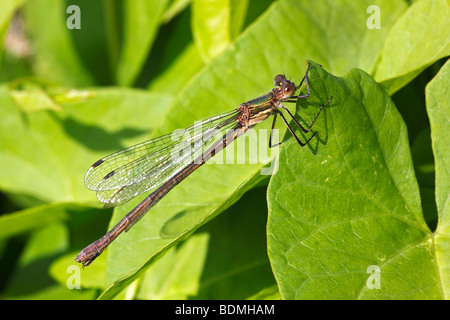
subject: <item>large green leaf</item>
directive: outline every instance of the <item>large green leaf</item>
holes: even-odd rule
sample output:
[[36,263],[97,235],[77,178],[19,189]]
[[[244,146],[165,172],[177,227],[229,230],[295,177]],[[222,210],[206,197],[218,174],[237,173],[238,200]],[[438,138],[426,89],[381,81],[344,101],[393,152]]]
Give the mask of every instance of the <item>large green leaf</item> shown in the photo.
[[[76,49],[76,45],[72,36],[81,30],[69,30],[66,25],[66,20],[69,16],[66,12],[67,8],[62,1],[37,0],[35,1],[27,1],[24,7],[24,15],[26,18],[26,24],[30,33],[32,40],[39,45],[32,48],[35,50],[33,62],[34,71],[36,76],[41,76],[61,84],[73,86],[85,86],[92,85],[94,82],[92,75],[87,69]],[[91,49],[90,55],[95,56]],[[85,18],[84,12],[81,16]],[[100,67],[99,62],[96,67]],[[101,46],[93,48],[96,49]]]
[[450,138],[450,96],[448,88],[450,81],[450,63],[448,60],[439,73],[430,83],[426,88],[427,102],[427,111],[429,115],[431,127],[431,135],[433,142],[433,150],[435,161],[436,183],[436,203],[439,216],[439,221],[434,240],[436,247],[436,265],[442,279],[442,286],[443,296],[448,300],[450,296],[450,277],[449,273],[450,267],[450,208],[450,177],[449,173],[450,161],[450,148],[448,142]]
[[171,65],[166,71],[155,79],[150,85],[149,89],[158,92],[171,93],[175,95],[179,92],[194,75],[199,72],[204,65],[200,57],[197,49],[195,45],[190,44]]
[[218,0],[214,1],[194,0],[192,4],[192,30],[195,43],[204,62],[208,62],[218,55],[230,45],[232,39],[236,38],[239,34],[243,25],[247,11],[248,5],[248,0]]
[[[334,96],[331,106],[327,107],[317,126],[319,141],[310,151],[300,150],[295,142],[288,143],[280,154],[280,169],[271,181],[268,192],[269,208],[268,235],[269,255],[282,297],[286,299],[424,299],[447,298],[448,284],[448,267],[441,268],[443,263],[436,259],[437,252],[448,258],[448,249],[430,231],[424,221],[420,204],[420,197],[410,153],[406,126],[387,93],[369,75],[355,68],[344,78],[338,78],[318,68],[313,70],[323,82],[314,86]],[[380,288],[373,288],[367,283],[373,280],[370,268],[378,268],[380,278]],[[327,97],[317,93],[323,102]],[[448,135],[448,118],[446,129]]]
[[[410,81],[428,66],[437,60],[450,54],[450,7],[448,1],[444,0],[423,0],[415,2],[399,20],[395,24],[391,29],[385,42],[381,57],[381,61],[377,70],[375,79],[380,82],[382,81],[383,85],[390,94],[394,93]],[[383,14],[385,8],[381,8]]]
[[144,1],[138,0],[126,0],[124,3],[124,15],[123,44],[121,50],[117,68],[117,83],[120,85],[131,85],[140,71],[158,30],[159,25],[161,21],[168,2],[167,0],[148,0]]
[[231,20],[231,3],[227,0],[203,1],[205,0],[194,0],[192,4],[192,27],[194,39],[202,58],[205,62],[209,62],[213,58],[222,52],[230,44],[231,40],[230,28]]
[[6,238],[32,230],[44,227],[53,223],[63,221],[69,219],[66,210],[66,204],[61,203],[59,204],[46,204],[41,206],[37,206],[20,211],[10,214],[2,215],[0,218],[0,238]]

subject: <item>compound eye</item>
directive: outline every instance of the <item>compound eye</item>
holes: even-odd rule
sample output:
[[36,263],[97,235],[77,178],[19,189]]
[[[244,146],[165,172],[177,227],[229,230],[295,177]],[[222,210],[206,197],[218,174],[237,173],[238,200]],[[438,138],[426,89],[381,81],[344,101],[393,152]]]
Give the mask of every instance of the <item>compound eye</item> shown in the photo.
[[284,94],[288,96],[292,94],[292,88],[289,86],[285,86],[283,90]]

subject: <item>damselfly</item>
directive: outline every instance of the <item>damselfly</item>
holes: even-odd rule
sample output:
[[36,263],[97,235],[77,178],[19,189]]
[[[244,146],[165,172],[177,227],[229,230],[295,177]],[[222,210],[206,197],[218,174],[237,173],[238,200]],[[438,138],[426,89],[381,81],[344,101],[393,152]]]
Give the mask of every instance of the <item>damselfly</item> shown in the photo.
[[[282,111],[283,110],[292,118],[294,122],[304,133],[308,133],[311,129],[323,108],[331,101],[332,97],[321,106],[315,118],[307,129],[300,124],[282,102],[296,103],[297,99],[310,97],[310,90],[308,80],[308,73],[310,66],[309,63],[305,74],[298,87],[283,75],[277,75],[274,79],[275,87],[267,94],[243,103],[235,110],[202,121],[186,129],[180,139],[174,139],[172,134],[162,136],[114,153],[99,160],[90,167],[85,176],[85,185],[90,189],[96,191],[98,200],[105,203],[104,207],[112,207],[120,205],[145,192],[153,190],[144,200],[131,211],[115,226],[101,238],[88,246],[79,253],[75,260],[86,266],[92,263],[115,238],[123,231],[128,231],[147,212],[173,188],[193,172],[253,126],[274,115],[268,147],[272,147],[272,133],[274,129],[277,116],[280,115],[289,130],[301,147],[305,146],[314,136],[316,132],[305,142],[301,141],[290,126]],[[297,90],[301,88],[304,81],[308,92],[303,95],[294,95]],[[220,139],[215,141],[218,132],[222,134]]]

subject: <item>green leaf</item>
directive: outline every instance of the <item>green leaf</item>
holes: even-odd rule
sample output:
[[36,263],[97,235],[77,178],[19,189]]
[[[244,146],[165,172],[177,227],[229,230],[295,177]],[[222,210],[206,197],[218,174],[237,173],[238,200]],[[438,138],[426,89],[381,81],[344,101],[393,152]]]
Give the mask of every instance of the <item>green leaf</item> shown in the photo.
[[171,20],[175,16],[182,11],[190,4],[191,0],[174,0],[170,2],[170,3],[164,14],[162,19],[162,23],[166,23]]
[[427,111],[429,115],[431,127],[431,134],[433,142],[433,151],[435,160],[436,182],[436,197],[437,207],[440,214],[441,222],[440,226],[446,226],[450,221],[446,220],[450,218],[450,214],[448,204],[450,192],[450,179],[448,170],[449,162],[450,148],[448,144],[448,140],[450,132],[449,124],[450,114],[448,85],[450,76],[450,64],[448,60],[439,73],[428,85],[426,89],[427,107]]
[[422,0],[414,3],[400,19],[399,19],[391,29],[389,34],[385,42],[380,64],[377,70],[375,78],[378,82],[382,82],[389,94],[392,94],[401,88],[415,77],[428,66],[441,58],[450,55],[450,30],[449,26],[450,16],[450,7],[447,0]]
[[[115,281],[101,297],[105,299],[111,298],[140,276],[149,267],[166,253],[168,249],[184,240],[200,227],[233,204],[248,190],[256,184],[261,178],[255,175],[254,168],[261,168],[261,165],[240,165],[238,170],[234,169],[233,175],[229,172],[237,165],[229,164],[220,165],[205,165],[206,167],[193,173],[186,182],[174,189],[166,196],[137,224],[127,233],[115,240],[113,245],[109,247],[107,254],[107,284]],[[144,197],[141,196],[120,207],[116,210],[110,227],[117,222]],[[221,181],[208,179],[208,175],[222,177]],[[133,249],[129,250],[129,244],[133,242]],[[206,183],[210,187],[205,189]],[[195,194],[191,190],[196,190]]]
[[190,237],[178,247],[172,249],[149,270],[146,272],[140,284],[138,298],[143,299],[161,300],[162,299],[187,299],[189,296],[194,295],[198,292],[203,269],[207,254],[209,235],[205,233],[196,233]]
[[142,0],[126,0],[124,3],[124,20],[123,37],[124,41],[121,49],[117,71],[117,84],[124,86],[131,85],[137,76],[144,63],[158,30],[160,24],[168,1],[154,0],[140,1]]
[[[72,289],[68,286],[67,279],[69,276],[68,269],[59,269],[58,276],[64,279],[62,283],[56,283],[48,274],[49,265],[63,252],[67,250],[69,237],[68,230],[64,225],[55,223],[32,233],[8,282],[4,295],[7,299],[34,299],[38,300],[47,299],[53,300],[66,299],[93,299],[96,294],[95,290],[82,290]],[[76,268],[81,268],[77,265]]]
[[449,173],[450,161],[449,157],[450,153],[450,148],[448,142],[450,138],[450,109],[449,102],[450,96],[448,86],[450,79],[450,63],[448,60],[438,74],[428,85],[426,89],[427,111],[429,115],[431,128],[431,136],[433,143],[433,151],[435,160],[436,182],[436,203],[439,216],[439,221],[434,240],[436,247],[436,266],[442,278],[442,289],[444,298],[449,300],[450,294],[450,235],[450,180]]
[[78,252],[71,251],[71,252],[65,255],[53,262],[49,270],[50,275],[62,286],[67,288],[68,284],[73,286],[75,285],[79,285],[79,287],[75,287],[75,289],[105,289],[106,278],[105,280],[106,272],[105,274],[106,264],[105,257],[100,257],[96,260],[96,264],[91,267],[93,268],[84,269],[77,263],[74,260]]
[[[141,281],[138,295],[138,299],[243,299],[257,294],[267,287],[276,287],[267,256],[265,230],[267,206],[265,201],[266,187],[254,188],[244,195],[240,200],[218,217],[197,231],[183,243],[170,250],[147,271]],[[269,294],[274,294],[272,289]]]
[[164,73],[159,76],[150,84],[149,89],[155,92],[163,93],[167,93],[175,95],[188,83],[191,78],[201,70],[204,66],[197,49],[195,45],[190,44],[170,66]]
[[230,34],[232,40],[238,37],[242,30],[248,10],[249,4],[249,0],[230,0],[230,11],[231,9],[230,18]]
[[58,103],[73,103],[85,101],[88,97],[89,98],[94,94],[87,90],[66,89],[52,83],[42,80],[34,79],[20,78],[10,83],[9,87],[11,96],[14,100],[17,106],[21,108],[26,113],[28,113],[45,110],[62,111],[62,107]]
[[[136,90],[110,89],[86,90],[85,99],[76,99],[74,103],[65,103],[60,105],[62,111],[39,111],[27,113],[18,108],[10,96],[8,87],[2,86],[0,90],[0,116],[3,121],[0,131],[0,161],[2,165],[0,169],[0,188],[12,193],[23,194],[45,201],[66,202],[76,201],[81,202],[93,202],[96,197],[83,186],[83,177],[86,171],[94,161],[108,153],[145,139],[161,117],[172,100],[167,95],[153,94]],[[65,95],[54,96],[57,101],[70,101],[70,92]],[[33,95],[33,91],[24,91],[24,96],[28,93]]]
[[67,29],[66,20],[69,16],[66,12],[67,8],[62,1],[42,0],[27,1],[24,6],[24,14],[26,18],[27,29],[30,33],[32,40],[40,45],[35,48],[36,52],[33,62],[36,75],[44,77],[57,83],[64,84],[70,86],[85,86],[94,84],[92,76],[85,67],[80,57],[75,49],[75,43],[71,36],[75,31]]
[[231,41],[230,27],[231,21],[231,7],[230,0],[216,0],[212,1],[202,0],[193,0],[192,5],[192,31],[196,45],[204,62],[208,62],[225,50]]
[[0,216],[0,238],[6,238],[49,225],[56,222],[63,221],[68,219],[66,208],[67,204],[45,204],[47,205],[38,206],[26,209],[21,211]]
[[281,298],[278,290],[278,286],[271,286],[260,291],[260,292],[253,296],[248,298],[250,300],[280,300]]
[[[46,273],[46,268],[50,262],[52,257],[61,253],[67,246],[68,235],[67,230],[62,224],[54,224],[44,228],[33,232],[24,249],[24,250],[12,275],[5,291],[7,297],[16,299],[31,298],[45,288],[53,285],[53,282]],[[34,268],[34,273],[27,272],[29,268]]]
[[[442,289],[445,283],[445,270],[438,271],[440,262],[436,261],[435,239],[423,219],[419,192],[411,159],[406,127],[390,98],[374,80],[361,70],[354,69],[344,78],[335,77],[316,67],[310,74],[322,80],[322,85],[315,84],[314,88],[321,88],[310,101],[324,101],[328,97],[321,92],[333,95],[334,99],[321,116],[316,128],[319,133],[318,143],[309,150],[300,150],[295,142],[287,143],[280,153],[280,169],[270,182],[268,194],[269,206],[268,237],[269,255],[282,297],[288,299],[430,299],[445,298]],[[374,277],[373,268],[380,271],[380,288],[369,289]]]

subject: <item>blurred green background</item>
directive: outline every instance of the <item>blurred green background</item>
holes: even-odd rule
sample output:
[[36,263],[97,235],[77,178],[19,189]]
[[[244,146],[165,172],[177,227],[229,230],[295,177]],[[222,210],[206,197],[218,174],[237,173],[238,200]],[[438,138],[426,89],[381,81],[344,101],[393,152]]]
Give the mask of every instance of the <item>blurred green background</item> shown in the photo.
[[[448,221],[446,172],[447,147],[440,148],[436,141],[448,141],[448,104],[442,106],[448,87],[447,58],[450,52],[449,4],[444,0],[396,1],[332,0],[327,1],[277,0],[107,0],[97,1],[31,0],[0,0],[0,37],[2,41],[0,76],[0,299],[92,299],[99,298],[138,299],[202,299],[383,298],[400,299],[449,298],[447,238],[435,238],[437,227],[444,236]],[[433,265],[442,272],[423,280],[403,280],[419,288],[429,286],[437,289],[410,291],[409,285],[396,283],[380,293],[362,294],[360,289],[368,275],[363,272],[355,283],[351,270],[344,273],[348,286],[335,286],[335,279],[306,285],[314,276],[302,269],[291,270],[287,253],[270,244],[270,237],[277,238],[277,232],[290,234],[293,221],[283,224],[283,230],[272,227],[280,212],[275,194],[269,190],[287,181],[260,175],[260,169],[268,164],[207,166],[180,185],[127,234],[86,269],[68,269],[77,253],[84,247],[101,236],[143,197],[116,209],[102,209],[94,194],[84,187],[83,177],[90,165],[102,156],[156,136],[189,126],[195,121],[236,108],[239,104],[270,91],[274,75],[284,73],[297,83],[303,75],[309,59],[321,64],[331,75],[349,77],[351,69],[360,68],[382,86],[371,89],[372,82],[361,82],[367,104],[376,107],[377,98],[386,94],[391,97],[405,124],[414,172],[409,172],[421,195],[416,199],[423,211],[423,243],[432,241]],[[315,73],[310,86],[332,86],[324,73]],[[308,215],[303,200],[292,204],[290,215]],[[443,111],[435,127],[430,126],[430,106]],[[346,83],[347,90],[334,100],[337,106],[347,95],[353,97],[356,90]],[[295,257],[307,270],[310,262],[303,254]],[[327,88],[313,91],[323,99],[330,95]],[[436,81],[427,97],[425,88],[435,76]],[[346,262],[337,259],[330,265],[346,267]],[[286,152],[291,144],[286,141],[279,152]],[[437,154],[443,169],[435,171]],[[328,236],[334,239],[346,238],[343,233]],[[319,261],[327,254],[326,250],[314,258]],[[370,5],[376,5],[379,11],[367,11]],[[68,289],[71,283],[80,285],[80,289]],[[78,21],[82,29],[69,28]],[[328,127],[335,124],[330,121],[319,125]],[[299,165],[307,158],[299,154]],[[322,266],[331,274],[334,267]],[[71,4],[79,7],[73,11],[68,9]],[[305,188],[295,194],[311,192]],[[378,20],[380,28],[371,28]]]

